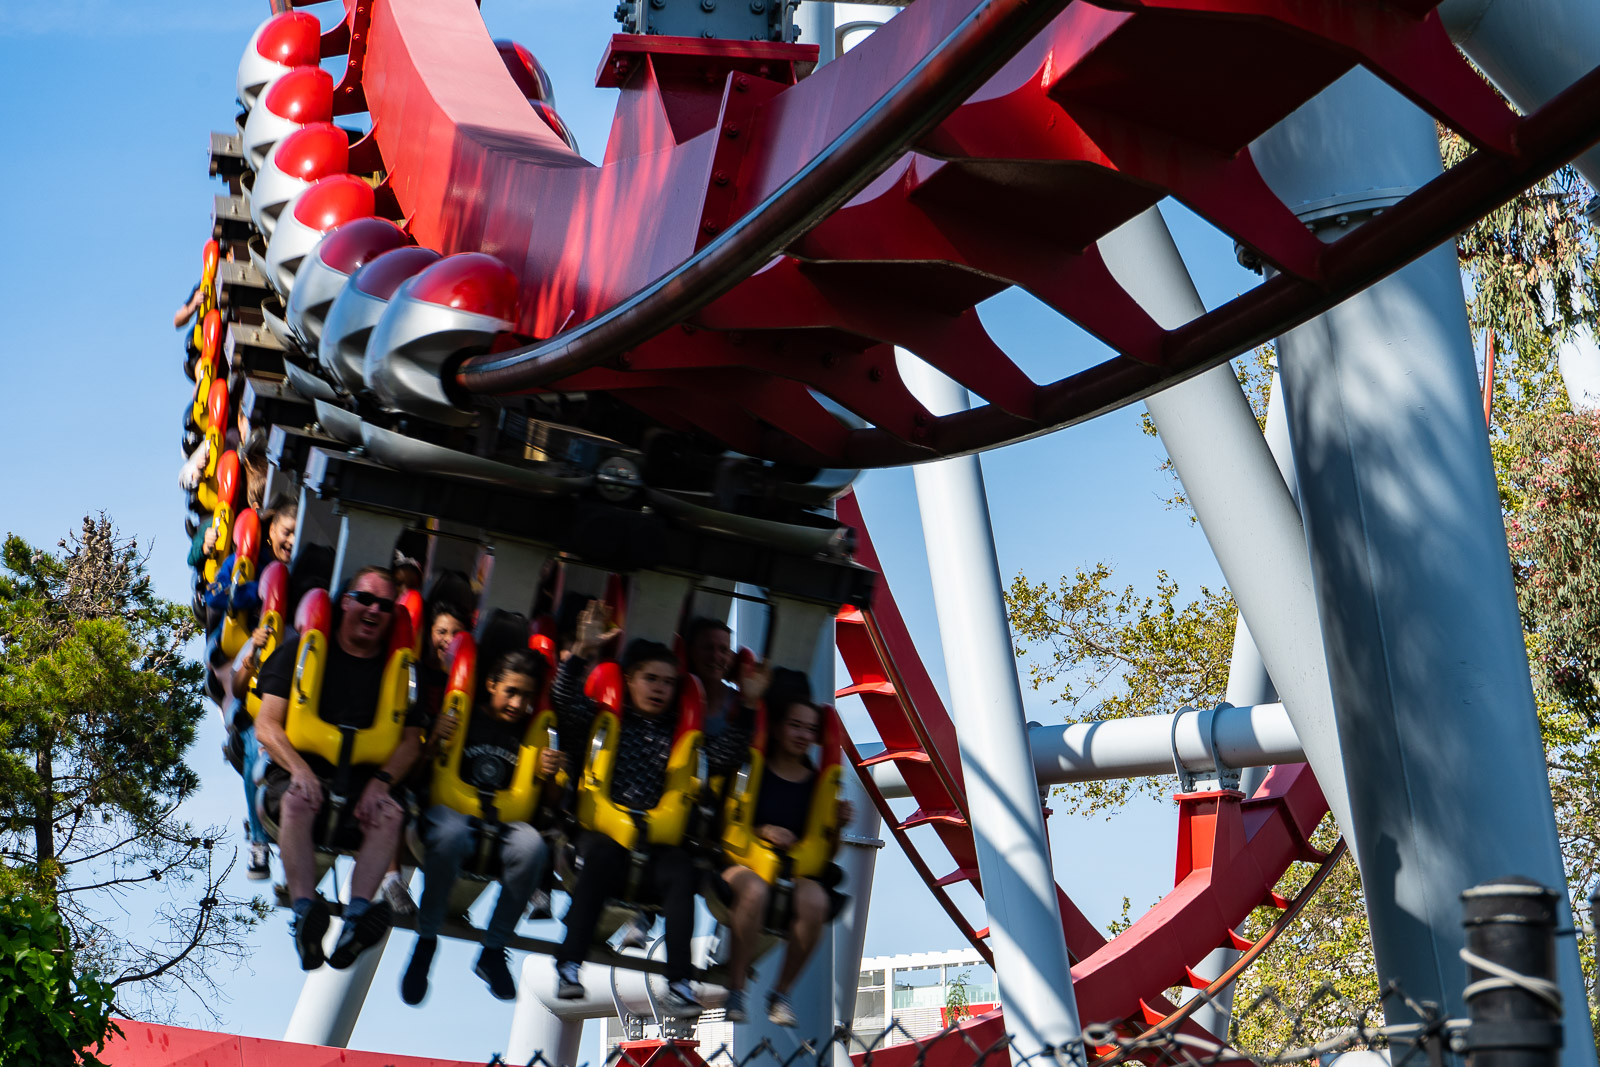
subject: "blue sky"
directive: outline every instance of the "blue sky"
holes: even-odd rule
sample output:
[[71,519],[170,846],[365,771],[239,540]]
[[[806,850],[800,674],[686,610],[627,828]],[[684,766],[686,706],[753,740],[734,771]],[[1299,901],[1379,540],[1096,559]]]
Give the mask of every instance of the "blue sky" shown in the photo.
[[[0,527],[49,546],[91,511],[104,510],[152,551],[151,572],[164,595],[187,601],[178,446],[188,389],[170,316],[194,282],[218,184],[206,176],[207,134],[232,124],[235,67],[248,33],[266,15],[266,0],[5,0],[0,9],[0,229],[8,246],[0,262],[0,354],[6,411],[0,430]],[[1002,573],[1048,578],[1103,560],[1117,567],[1118,580],[1149,588],[1157,568],[1166,568],[1189,593],[1222,580],[1200,531],[1161,503],[1169,491],[1158,442],[1140,434],[1136,408],[984,457]],[[395,990],[412,936],[396,936],[352,1043],[355,1047],[480,1059],[503,1047],[511,1013],[471,976],[468,950],[447,945],[435,967],[435,996],[421,1012],[400,1005]],[[1051,819],[1058,878],[1093,921],[1116,917],[1126,895],[1138,910],[1170,886],[1175,826],[1169,806],[1146,801],[1111,820]],[[593,71],[613,25],[610,0],[483,0],[483,13],[494,35],[515,37],[542,59],[555,81],[559,109],[591,160],[603,150],[616,93],[592,88]],[[860,484],[863,505],[893,588],[938,681],[943,678],[910,472],[869,473]],[[228,1031],[280,1037],[300,978],[281,915],[257,931],[251,966],[220,978],[227,1000],[214,1006]],[[866,948],[871,954],[957,947],[958,938],[891,844],[881,855]],[[1036,379],[1082,363],[1096,342],[1026,297],[1010,293],[986,304],[982,314],[994,335]],[[1230,242],[1178,208],[1167,217],[1211,307],[1256,281],[1235,265]],[[191,756],[206,785],[189,810],[195,821],[227,820],[236,830],[241,808],[237,778],[217,756],[220,726],[212,716]],[[1032,718],[1060,722],[1061,712],[1039,694],[1026,693]],[[184,1002],[179,1021],[211,1027],[200,1005]],[[233,891],[247,895],[259,887],[238,876]]]

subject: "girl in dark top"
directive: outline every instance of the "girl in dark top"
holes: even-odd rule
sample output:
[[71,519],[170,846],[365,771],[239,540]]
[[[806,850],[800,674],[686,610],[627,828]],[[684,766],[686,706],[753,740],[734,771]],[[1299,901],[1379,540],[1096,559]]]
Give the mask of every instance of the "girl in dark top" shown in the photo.
[[[753,819],[754,833],[781,851],[795,845],[805,833],[817,772],[808,755],[820,736],[821,714],[802,685],[788,684],[783,671],[774,680],[768,694],[769,741]],[[722,871],[733,897],[729,926],[733,945],[728,961],[728,997],[724,1011],[729,1022],[746,1022],[744,988],[755,946],[760,939],[768,910],[770,885],[748,867],[733,865]],[[786,994],[816,946],[823,925],[829,918],[830,902],[827,890],[815,879],[797,878],[794,882],[785,960],[767,1002],[767,1016],[776,1025],[791,1027],[799,1021]],[[839,825],[845,825],[853,815],[849,802],[840,800]]]
[[[461,780],[487,794],[509,787],[516,772],[529,719],[536,714],[547,671],[546,660],[522,648],[502,655],[491,664],[482,696],[471,714],[459,765]],[[467,859],[481,845],[480,834],[489,832],[480,819],[438,802],[427,810],[418,828],[425,846],[424,891],[418,918],[418,941],[401,986],[403,1000],[410,1005],[420,1004],[428,989],[428,976],[450,895]],[[548,851],[541,833],[526,821],[497,826],[500,893],[487,926],[475,973],[485,981],[496,998],[513,1001],[517,991],[508,967],[506,946],[546,866]],[[559,769],[561,754],[547,747],[540,752],[536,776],[546,780]]]
[[[677,661],[671,650],[656,642],[634,641],[624,657],[625,700],[621,720],[621,732],[610,792],[615,803],[637,810],[653,809],[663,794],[676,724]],[[580,869],[565,920],[567,937],[555,955],[559,999],[577,999],[585,995],[579,974],[607,899],[624,890],[630,863],[629,851],[603,833],[585,830],[576,839]],[[673,1017],[696,1017],[702,1008],[690,985],[695,886],[695,869],[687,850],[676,846],[648,845],[649,860],[640,883],[654,891],[665,915],[667,991],[660,1004]],[[603,604],[592,600],[579,617],[573,649],[558,673],[551,700],[559,720],[562,749],[581,754],[600,706],[582,692],[594,657],[604,642],[616,636]]]

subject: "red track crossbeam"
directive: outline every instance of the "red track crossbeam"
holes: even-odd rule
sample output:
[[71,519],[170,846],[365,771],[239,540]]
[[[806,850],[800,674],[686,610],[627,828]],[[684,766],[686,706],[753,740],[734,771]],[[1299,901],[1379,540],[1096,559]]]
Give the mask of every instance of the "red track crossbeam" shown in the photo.
[[[465,390],[487,395],[533,390],[605,390],[671,428],[709,433],[734,449],[775,459],[836,466],[890,465],[981,450],[1085,420],[1250,349],[1399,268],[1600,139],[1600,74],[1591,74],[1531,117],[1515,117],[1453,48],[1428,0],[1355,0],[1332,8],[1315,0],[1059,0],[918,0],[859,47],[805,78],[806,51],[780,44],[772,56],[711,44],[613,41],[600,77],[623,90],[603,166],[593,166],[567,149],[529,107],[498,60],[471,0],[395,0],[347,4],[350,19],[371,19],[342,86],[366,101],[394,200],[420,241],[442,251],[491,251],[522,278],[521,346],[467,361],[456,377]],[[1364,64],[1481,149],[1474,156],[1341,240],[1323,246],[1263,184],[1249,156],[1249,142],[1357,64]],[[1274,265],[1277,276],[1183,327],[1164,331],[1136,306],[1098,259],[1096,239],[1170,194]],[[1009,286],[1023,287],[1109,344],[1119,355],[1051,382],[1033,383],[983,330],[975,305]],[[982,403],[966,413],[934,416],[899,381],[893,347],[906,348],[970,388]],[[812,394],[848,407],[868,425],[846,428]]]

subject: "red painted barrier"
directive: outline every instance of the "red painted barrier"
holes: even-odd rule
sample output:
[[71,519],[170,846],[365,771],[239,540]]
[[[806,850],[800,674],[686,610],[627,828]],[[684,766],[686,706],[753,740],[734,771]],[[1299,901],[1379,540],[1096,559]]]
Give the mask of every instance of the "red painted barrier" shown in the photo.
[[124,1036],[109,1043],[101,1058],[112,1067],[334,1067],[483,1067],[484,1060],[461,1061],[350,1050],[223,1034],[119,1019],[117,1023]]

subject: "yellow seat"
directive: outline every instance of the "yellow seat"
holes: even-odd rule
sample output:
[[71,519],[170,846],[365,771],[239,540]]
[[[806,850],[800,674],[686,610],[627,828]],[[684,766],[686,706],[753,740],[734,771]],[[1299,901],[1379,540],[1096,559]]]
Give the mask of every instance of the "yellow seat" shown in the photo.
[[[489,822],[532,822],[545,784],[537,772],[543,749],[555,745],[556,714],[547,707],[531,717],[522,741],[513,780],[507,788],[488,793],[460,778],[460,765],[471,720],[475,695],[477,646],[471,634],[464,632],[455,636],[448,652],[448,676],[440,717],[454,717],[458,726],[438,756],[431,778],[431,802]],[[544,652],[554,674],[553,649],[546,638],[534,638],[544,643],[536,650]],[[539,704],[547,706],[549,687],[547,683]]]
[[236,590],[254,580],[257,554],[259,550],[260,528],[259,517],[253,508],[242,509],[233,523],[233,563],[227,578],[229,585],[230,609],[224,617],[217,645],[228,661],[232,662],[249,638],[252,628],[250,613],[234,609],[230,603]]
[[841,748],[842,727],[832,706],[819,705],[822,721],[821,751],[805,832],[791,849],[780,850],[756,835],[753,823],[764,768],[765,714],[760,711],[747,762],[737,771],[725,802],[722,846],[725,855],[732,863],[749,868],[770,884],[783,880],[819,877],[835,855],[838,839],[838,792],[842,771]]
[[[264,664],[276,650],[284,635],[284,625],[288,602],[288,569],[280,562],[274,561],[263,568],[258,583],[258,592],[262,606],[258,624],[268,629],[267,641],[261,652],[260,661]],[[258,690],[259,672],[252,678],[245,700],[245,709],[253,722],[259,712],[261,700]]]
[[621,734],[624,682],[620,667],[614,663],[602,663],[592,670],[585,687],[586,694],[606,709],[597,714],[589,736],[588,755],[578,786],[577,819],[580,828],[603,833],[628,850],[635,851],[648,844],[681,845],[702,786],[701,753],[703,742],[704,695],[696,678],[686,674],[679,696],[677,721],[663,793],[656,806],[647,811],[633,811],[612,800],[611,791]]

